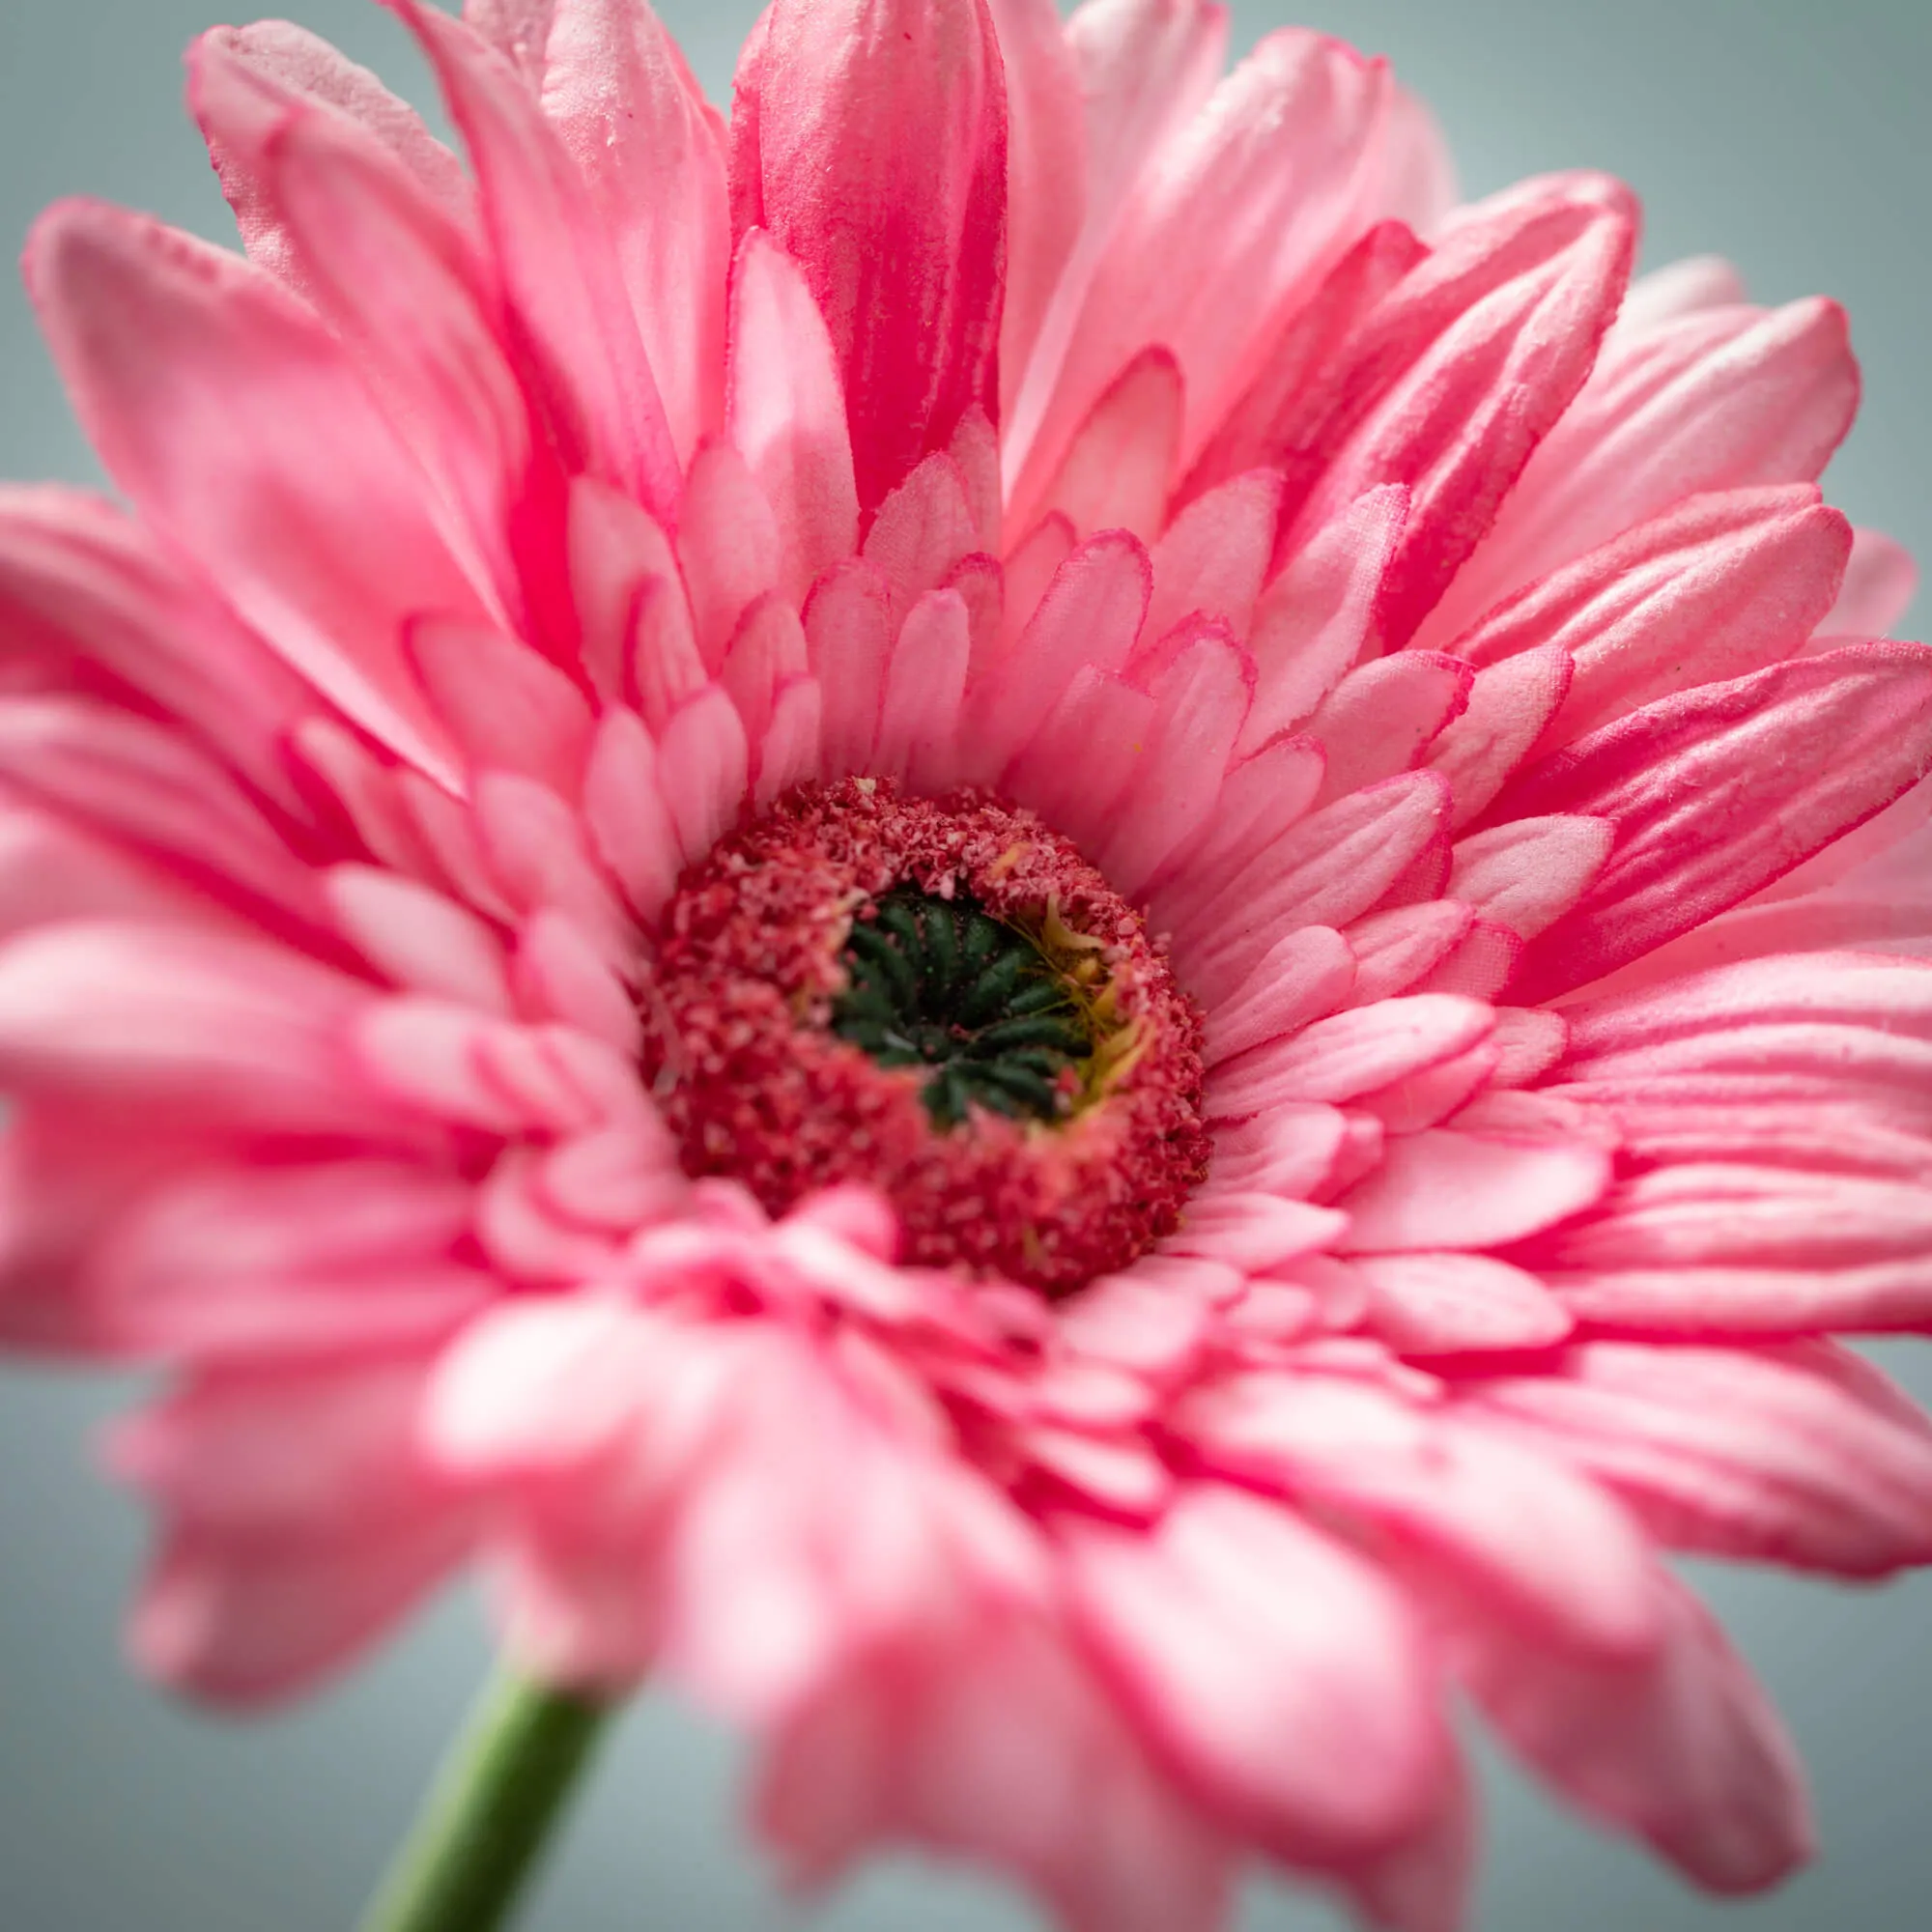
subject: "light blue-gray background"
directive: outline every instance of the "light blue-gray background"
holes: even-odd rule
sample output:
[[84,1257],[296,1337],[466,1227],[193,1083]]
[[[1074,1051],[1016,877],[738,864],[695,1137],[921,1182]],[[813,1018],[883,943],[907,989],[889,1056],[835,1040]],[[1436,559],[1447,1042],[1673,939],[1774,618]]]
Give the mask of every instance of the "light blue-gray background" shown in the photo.
[[[1867,380],[1864,418],[1830,479],[1835,500],[1932,555],[1925,453],[1932,448],[1932,384],[1924,355],[1932,307],[1932,14],[1923,0],[1317,0],[1291,16],[1270,1],[1236,6],[1237,45],[1288,16],[1308,20],[1388,55],[1439,110],[1475,193],[1551,166],[1596,164],[1631,179],[1649,203],[1648,261],[1718,248],[1739,261],[1763,299],[1830,292],[1849,303]],[[442,1605],[337,1691],[294,1715],[241,1728],[177,1711],[124,1674],[116,1624],[142,1541],[135,1514],[88,1468],[87,1436],[129,1393],[86,1380],[8,1372],[0,1390],[0,1932],[340,1932],[487,1662],[480,1622],[465,1601]],[[1476,1922],[1483,1932],[1911,1931],[1932,1923],[1932,1579],[1856,1594],[1772,1577],[1715,1575],[1710,1590],[1791,1718],[1815,1777],[1827,1851],[1819,1867],[1776,1897],[1730,1907],[1692,1898],[1633,1853],[1558,1815],[1510,1773],[1489,1767],[1489,1851]],[[66,191],[105,194],[225,237],[225,213],[179,99],[177,58],[212,0],[0,0],[0,232],[13,246],[40,204]],[[650,1699],[626,1723],[529,1921],[540,1932],[742,1932],[804,1922],[776,1896],[732,1825],[740,1751],[664,1699]],[[94,474],[13,284],[0,291],[0,475],[88,478]],[[995,1886],[900,1862],[872,1873],[821,1914],[824,1932],[1009,1932],[1037,1921]],[[364,0],[306,0],[300,17],[422,100],[422,72],[391,22]],[[665,0],[702,79],[721,99],[752,0]],[[1319,1904],[1268,1886],[1249,1897],[1243,1932],[1331,1932],[1341,1922]],[[1930,1396],[1932,1370],[1908,1350],[1888,1357]]]

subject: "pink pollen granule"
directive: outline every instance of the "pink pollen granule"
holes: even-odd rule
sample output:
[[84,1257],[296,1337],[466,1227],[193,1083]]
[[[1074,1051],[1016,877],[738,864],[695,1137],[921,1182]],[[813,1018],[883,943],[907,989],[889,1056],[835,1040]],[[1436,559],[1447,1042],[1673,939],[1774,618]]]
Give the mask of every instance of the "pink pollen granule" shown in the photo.
[[[851,780],[795,790],[751,827],[725,839],[687,877],[667,910],[647,1028],[646,1065],[691,1174],[738,1179],[775,1214],[813,1190],[844,1181],[873,1185],[890,1197],[902,1222],[907,1262],[1003,1274],[1058,1296],[1127,1264],[1177,1225],[1184,1200],[1205,1175],[1210,1142],[1202,1122],[1201,1019],[1134,909],[1064,839],[1030,813],[971,790],[937,800],[902,799],[887,781]],[[1011,1120],[976,1106],[961,1127],[936,1127],[923,1100],[923,1071],[885,1066],[830,1030],[835,1005],[850,983],[843,952],[854,923],[895,887],[949,900],[965,895],[994,919],[1041,937],[1044,954],[1066,960],[1103,1037],[1089,1094],[1064,1121]]]

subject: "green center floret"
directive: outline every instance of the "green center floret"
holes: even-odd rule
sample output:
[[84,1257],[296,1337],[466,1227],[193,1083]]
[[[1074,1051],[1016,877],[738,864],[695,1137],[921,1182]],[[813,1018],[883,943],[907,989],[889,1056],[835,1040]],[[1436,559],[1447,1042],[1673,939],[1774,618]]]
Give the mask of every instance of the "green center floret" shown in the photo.
[[833,1030],[884,1066],[929,1069],[921,1093],[931,1121],[942,1130],[962,1125],[972,1103],[1011,1118],[1063,1119],[1094,1045],[1090,1026],[1067,983],[1026,932],[990,917],[963,894],[948,900],[902,889],[888,895],[854,922],[842,954],[850,982],[834,1007]]

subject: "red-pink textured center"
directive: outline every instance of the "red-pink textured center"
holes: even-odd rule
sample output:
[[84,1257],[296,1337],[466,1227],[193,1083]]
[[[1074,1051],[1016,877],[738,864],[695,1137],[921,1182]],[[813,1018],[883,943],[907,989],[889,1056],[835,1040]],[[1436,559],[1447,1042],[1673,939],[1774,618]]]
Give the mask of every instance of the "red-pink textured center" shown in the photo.
[[[1205,1173],[1209,1143],[1201,1117],[1201,1020],[1138,915],[1067,842],[1029,813],[974,791],[936,800],[901,799],[886,781],[849,780],[796,791],[693,868],[667,910],[649,1008],[647,1066],[691,1175],[734,1177],[778,1213],[817,1188],[855,1181],[880,1188],[898,1210],[906,1261],[1009,1277],[1057,1296],[1128,1264],[1177,1225],[1183,1203]],[[1084,1102],[1063,1121],[1015,1121],[976,1107],[963,1124],[946,1130],[929,1119],[919,1071],[887,1067],[830,1031],[834,1006],[848,985],[843,952],[853,923],[895,887],[946,899],[965,893],[996,921],[1080,937],[1116,1048]]]

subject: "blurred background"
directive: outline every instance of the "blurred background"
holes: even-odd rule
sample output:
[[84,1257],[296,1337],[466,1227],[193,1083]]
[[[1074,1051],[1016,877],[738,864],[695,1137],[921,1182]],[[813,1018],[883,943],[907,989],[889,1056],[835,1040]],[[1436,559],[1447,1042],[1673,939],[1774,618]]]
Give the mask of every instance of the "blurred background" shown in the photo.
[[[1732,256],[1763,301],[1825,291],[1848,303],[1865,374],[1865,412],[1827,482],[1833,501],[1932,557],[1932,381],[1924,352],[1932,307],[1931,8],[1917,0],[1235,0],[1236,46],[1293,17],[1386,54],[1445,123],[1472,195],[1548,168],[1592,164],[1630,179],[1648,204],[1647,264],[1713,249]],[[0,1928],[25,1932],[345,1932],[489,1662],[480,1617],[461,1596],[439,1606],[336,1690],[298,1711],[240,1726],[177,1709],[127,1675],[118,1654],[118,1620],[143,1544],[135,1512],[95,1473],[89,1441],[137,1392],[131,1384],[5,1369],[0,1390]],[[1826,1852],[1816,1868],[1776,1897],[1728,1906],[1694,1898],[1634,1853],[1560,1815],[1508,1768],[1486,1759],[1487,1848],[1477,1932],[1910,1932],[1932,1918],[1932,1576],[1866,1593],[1703,1569],[1698,1577],[1788,1714],[1814,1776]],[[111,197],[226,240],[228,218],[180,99],[179,52],[211,18],[211,0],[0,0],[0,233],[13,249],[42,204],[69,191]],[[533,1932],[770,1932],[808,1921],[779,1894],[735,1824],[744,1755],[732,1740],[665,1697],[647,1697],[626,1719],[528,1920]],[[821,1932],[1020,1932],[1038,1923],[1022,1901],[978,1877],[898,1861],[876,1867],[815,1913]],[[0,287],[0,476],[97,481],[14,282]],[[298,15],[421,104],[428,85],[399,29],[369,0],[303,0]],[[713,98],[723,100],[753,0],[659,0]],[[1343,1920],[1317,1898],[1258,1882],[1244,1900],[1240,1932],[1340,1932]],[[1887,1364],[1932,1399],[1932,1350],[1884,1350]]]

